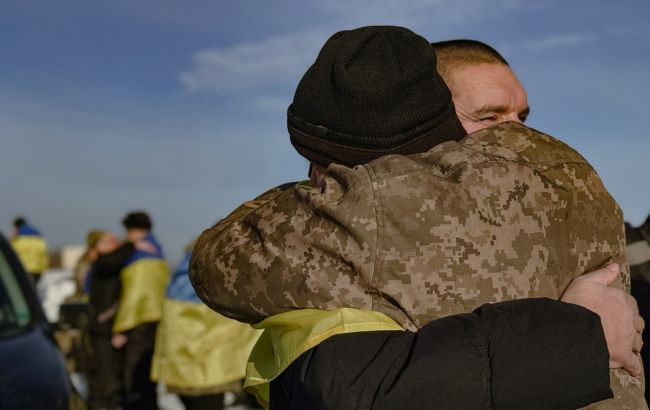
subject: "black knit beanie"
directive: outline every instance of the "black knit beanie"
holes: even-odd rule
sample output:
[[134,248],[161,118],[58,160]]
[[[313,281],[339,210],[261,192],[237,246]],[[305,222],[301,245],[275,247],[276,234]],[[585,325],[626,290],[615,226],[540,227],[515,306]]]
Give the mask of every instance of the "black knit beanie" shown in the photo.
[[371,26],[336,33],[325,43],[313,65],[308,69],[298,86],[288,112],[288,127],[292,143],[298,152],[310,161],[325,167],[332,163],[355,166],[388,154],[410,154],[424,152],[441,142],[461,139],[466,133],[456,115],[449,90],[437,72],[435,53],[427,40],[405,28],[390,26]]

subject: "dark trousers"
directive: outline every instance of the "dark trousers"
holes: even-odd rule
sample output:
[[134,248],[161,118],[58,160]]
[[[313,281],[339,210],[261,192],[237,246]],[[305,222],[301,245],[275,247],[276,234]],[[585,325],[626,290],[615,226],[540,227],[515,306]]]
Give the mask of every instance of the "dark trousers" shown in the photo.
[[110,409],[121,407],[122,403],[122,379],[121,352],[111,347],[111,334],[102,334],[90,333],[90,341],[92,349],[87,365],[88,369],[89,405],[90,409],[98,409],[103,408]]
[[[637,302],[640,316],[645,320],[645,323],[650,323],[650,283],[643,280],[632,280],[631,285],[631,293]],[[642,337],[644,342],[641,353],[644,369],[645,381],[650,380],[650,328],[646,328],[643,332]],[[646,386],[645,395],[646,401],[650,401],[650,388]]]
[[212,394],[197,396],[192,396],[180,395],[179,397],[184,406],[186,410],[224,410],[224,396],[223,392],[218,394]]
[[31,273],[30,271],[29,275],[34,286],[36,287],[36,286],[40,280],[43,275],[42,273]]
[[128,339],[124,349],[124,381],[126,398],[125,399],[125,409],[130,410],[158,410],[156,390],[156,384],[150,380],[150,373],[154,347],[156,330],[158,322],[151,322],[139,325],[125,333]]

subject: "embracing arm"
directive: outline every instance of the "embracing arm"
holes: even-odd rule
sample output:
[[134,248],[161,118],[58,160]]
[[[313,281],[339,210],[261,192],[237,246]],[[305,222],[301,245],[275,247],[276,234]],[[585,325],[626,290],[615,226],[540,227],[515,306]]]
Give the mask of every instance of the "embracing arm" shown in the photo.
[[[254,323],[273,315],[292,310],[308,308],[327,310],[348,307],[369,310],[379,310],[373,308],[372,274],[376,226],[373,207],[365,204],[371,196],[369,178],[365,169],[351,170],[340,166],[344,172],[327,177],[328,182],[323,189],[303,184],[292,184],[279,187],[243,205],[213,227],[204,231],[197,241],[190,263],[189,275],[196,292],[207,306],[223,315],[243,322]],[[401,312],[396,306],[390,306],[396,311]]]
[[320,408],[327,409],[350,408],[368,409],[423,408],[451,409],[460,408],[497,408],[501,409],[542,408],[574,409],[610,397],[607,348],[598,316],[583,307],[548,299],[525,299],[482,306],[473,313],[456,315],[432,321],[417,332],[384,331],[353,333],[334,336],[300,356],[271,386],[271,408]]
[[94,263],[93,266],[92,274],[97,277],[105,277],[118,276],[122,267],[131,254],[134,252],[135,248],[133,244],[127,241],[114,251],[106,254],[100,255]]
[[572,409],[612,397],[608,368],[619,354],[627,369],[636,374],[640,369],[634,352],[641,348],[636,331],[642,331],[635,303],[621,290],[608,287],[620,273],[618,265],[611,265],[575,280],[563,295],[563,301],[544,299],[527,299],[484,305],[473,313],[456,315],[430,322],[417,333],[381,331],[345,334],[332,337],[299,357],[280,377],[272,382],[270,402],[278,408],[368,408],[378,409],[385,408],[553,408]]

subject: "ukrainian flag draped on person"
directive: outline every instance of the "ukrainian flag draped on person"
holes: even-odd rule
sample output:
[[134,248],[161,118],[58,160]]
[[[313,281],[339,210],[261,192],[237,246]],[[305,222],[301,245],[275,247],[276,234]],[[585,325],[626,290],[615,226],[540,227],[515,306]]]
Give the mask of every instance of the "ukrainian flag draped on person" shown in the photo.
[[120,274],[122,289],[120,294],[119,305],[113,328],[113,333],[122,333],[144,323],[159,321],[162,316],[164,294],[169,278],[169,269],[162,252],[161,247],[152,234],[147,234],[143,239],[153,245],[154,251],[146,251],[138,249],[130,256]]
[[18,256],[26,271],[32,274],[42,274],[48,267],[49,261],[46,241],[42,236],[39,231],[27,224],[23,224],[17,228],[16,235],[11,242],[13,248]]
[[188,270],[193,242],[167,287],[163,317],[158,328],[151,376],[153,380],[164,382],[171,391],[182,393],[219,393],[233,387],[233,382],[238,382],[244,378],[247,359],[261,332],[247,325],[225,317],[213,311],[202,303],[191,284]]

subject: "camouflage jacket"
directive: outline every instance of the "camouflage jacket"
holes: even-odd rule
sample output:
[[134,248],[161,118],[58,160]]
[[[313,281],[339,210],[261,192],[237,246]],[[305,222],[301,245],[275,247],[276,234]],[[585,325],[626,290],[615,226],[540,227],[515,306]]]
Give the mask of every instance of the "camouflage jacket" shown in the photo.
[[[407,156],[389,155],[358,167],[329,166],[323,189],[303,184],[282,185],[245,204],[200,237],[191,264],[192,281],[202,299],[216,311],[241,321],[256,322],[283,311],[305,308],[331,309],[345,307],[380,311],[411,331],[437,318],[471,311],[485,303],[532,297],[559,298],[572,279],[614,260],[623,266],[625,288],[629,290],[629,270],[626,263],[622,213],[591,166],[577,152],[557,139],[515,123],[505,123],[471,134],[459,142],[446,142],[424,153]],[[628,396],[631,388],[636,398],[619,403],[611,408],[642,408],[643,386],[624,371],[611,372],[615,396]],[[618,388],[617,384],[631,387],[627,390]]]

